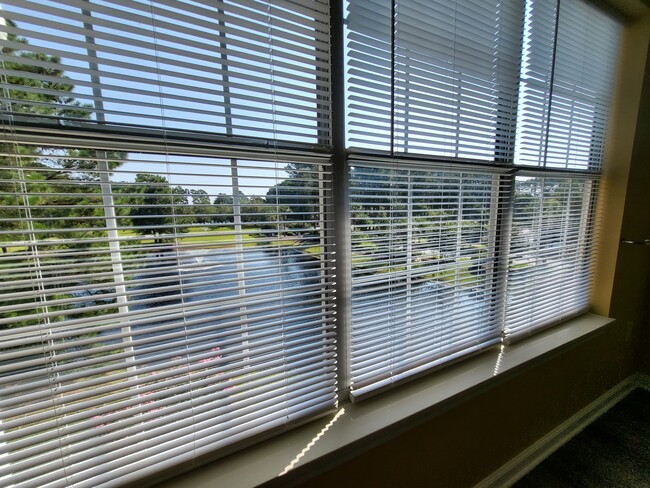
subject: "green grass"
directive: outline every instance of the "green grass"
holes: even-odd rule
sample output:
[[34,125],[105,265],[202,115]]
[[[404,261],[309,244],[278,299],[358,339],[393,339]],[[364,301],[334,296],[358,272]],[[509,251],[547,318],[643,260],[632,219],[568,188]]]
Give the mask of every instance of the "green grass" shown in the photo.
[[352,264],[361,264],[368,263],[372,261],[369,257],[362,255],[354,253],[352,253],[351,260],[352,260]]
[[[6,254],[17,252],[21,252],[27,251],[27,247],[23,247],[17,246],[15,247],[9,247],[5,249],[7,249],[7,253]],[[1,254],[5,254],[4,252]]]
[[471,259],[467,257],[463,257],[458,259],[458,267],[451,267],[429,275],[424,275],[428,279],[434,279],[440,281],[451,283],[455,283],[458,276],[459,285],[467,285],[475,282],[476,278],[469,270],[472,263]]
[[[232,234],[232,229],[228,228],[217,228],[216,231],[212,231],[208,234],[202,235],[205,231],[195,228],[190,228],[189,232],[178,236],[178,239],[181,244],[204,244],[212,246],[216,245],[219,247],[233,247],[236,243],[236,236]],[[257,228],[242,228],[241,239],[245,248],[256,245],[254,234],[261,230]]]
[[[215,227],[190,227],[186,233],[176,235],[179,245],[190,245],[196,249],[203,247],[217,249],[235,247],[236,239],[232,226]],[[285,248],[299,245],[299,240],[291,237],[279,239],[275,237],[260,237],[262,229],[255,227],[243,227],[241,237],[242,242],[244,247],[252,247],[261,244],[268,248],[281,247]],[[119,230],[119,237],[127,242],[136,243],[143,245],[153,245],[156,237],[149,235],[143,236],[130,229]],[[301,251],[309,255],[318,255],[321,251],[320,246],[311,246]],[[27,247],[8,247],[8,253],[25,251]]]
[[304,249],[305,254],[306,253],[312,255],[316,255],[320,253],[321,251],[320,246],[314,246]]

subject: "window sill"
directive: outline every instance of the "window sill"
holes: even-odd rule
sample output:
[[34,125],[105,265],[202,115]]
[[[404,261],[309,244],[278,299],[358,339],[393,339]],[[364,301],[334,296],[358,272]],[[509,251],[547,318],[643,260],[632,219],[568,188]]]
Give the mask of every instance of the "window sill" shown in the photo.
[[494,348],[479,355],[362,402],[354,404],[342,403],[337,412],[222,459],[211,463],[158,485],[162,488],[204,488],[218,486],[257,486],[265,483],[269,486],[290,486],[300,483],[397,435],[483,392],[599,332],[615,320],[589,313],[510,346]]

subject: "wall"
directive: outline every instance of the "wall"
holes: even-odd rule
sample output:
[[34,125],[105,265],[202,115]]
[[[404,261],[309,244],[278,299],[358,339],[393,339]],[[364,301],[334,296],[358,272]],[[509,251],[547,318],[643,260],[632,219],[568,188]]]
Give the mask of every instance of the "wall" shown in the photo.
[[605,184],[603,239],[593,301],[593,309],[618,320],[603,333],[559,355],[480,396],[368,451],[311,480],[305,487],[360,486],[385,487],[465,487],[472,486],[617,383],[638,370],[650,373],[649,269],[650,247],[638,245],[619,245],[620,236],[639,241],[650,237],[650,70],[646,70],[644,88],[641,95],[642,72],[647,54],[649,16],[645,8],[645,18],[638,20],[627,30],[625,51],[619,78],[619,98],[614,115],[613,143],[609,145],[607,180]]
[[[622,244],[619,250],[610,311],[610,315],[623,322],[627,328],[633,342],[637,345],[636,354],[636,369],[650,375],[650,245],[630,244]],[[650,238],[650,69],[646,69],[644,84],[633,150],[622,225],[621,236],[626,239],[641,242]],[[650,66],[650,50],[649,48],[646,66]]]
[[603,334],[585,344],[547,361],[544,365],[519,376],[476,398],[309,481],[303,486],[313,488],[338,486],[381,487],[469,487],[478,482],[508,460],[608,389],[629,375],[633,370],[623,329],[614,325]]

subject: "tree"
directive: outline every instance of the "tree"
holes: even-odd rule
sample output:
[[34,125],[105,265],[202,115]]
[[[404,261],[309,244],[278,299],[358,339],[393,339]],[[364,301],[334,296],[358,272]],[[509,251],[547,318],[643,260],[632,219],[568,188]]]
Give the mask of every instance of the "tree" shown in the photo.
[[134,227],[134,231],[142,235],[153,235],[157,244],[173,237],[175,233],[188,231],[186,226],[178,225],[183,223],[176,220],[176,215],[180,221],[188,204],[186,192],[181,187],[171,188],[166,178],[155,174],[137,174],[135,181],[137,185],[137,195],[131,205],[130,216]]
[[245,199],[241,205],[242,222],[251,224],[262,225],[266,224],[270,220],[267,202],[264,198],[254,196]]
[[267,205],[274,206],[282,213],[287,220],[295,222],[295,227],[304,229],[309,226],[317,225],[320,219],[319,178],[318,172],[313,164],[299,163],[289,163],[284,168],[289,177],[278,184],[273,186],[267,191],[266,198]]
[[213,202],[214,210],[211,221],[218,224],[227,223],[231,223],[234,221],[233,202],[233,196],[222,193],[219,193]]
[[177,226],[177,232],[187,232],[190,225],[195,224],[195,218],[193,214],[193,208],[189,199],[191,194],[190,190],[184,188],[179,185],[171,188],[172,214],[172,225]]
[[[57,249],[85,249],[81,252],[66,253],[67,262],[89,260],[87,250],[105,245],[105,239],[88,240],[93,237],[106,238],[106,225],[97,159],[107,160],[109,170],[116,169],[126,158],[126,153],[113,151],[99,153],[93,149],[21,144],[13,142],[0,144],[0,193],[0,247],[5,255],[12,251],[7,242],[16,241],[17,252],[12,256],[7,256],[17,267],[36,268],[32,255],[39,252],[39,266],[50,267],[47,283],[29,283],[29,289],[39,285],[42,292],[53,299],[80,298],[87,297],[87,303],[78,302],[74,305],[54,305],[48,301],[42,310],[31,298],[5,302],[17,307],[8,316],[18,317],[7,327],[19,327],[33,324],[34,316],[41,311],[65,310],[76,316],[90,316],[107,313],[108,307],[90,311],[84,304],[98,305],[115,299],[95,296],[111,292],[100,285],[91,289],[78,280],[79,290],[73,294],[57,291],[62,287],[70,287],[70,271],[61,265]],[[59,57],[32,50],[26,39],[9,32],[6,37],[15,47],[2,47],[5,90],[0,108],[4,114],[17,115],[40,122],[45,118],[51,118],[62,124],[71,124],[92,118],[92,106],[77,102],[73,95],[74,85],[61,68]],[[4,19],[9,26],[16,30],[16,24],[9,19]],[[94,256],[97,261],[106,257],[101,251]],[[50,320],[64,320],[64,316],[60,315]],[[33,244],[33,236],[41,243]]]
[[210,201],[210,197],[205,190],[199,189],[201,190],[190,190],[190,194],[192,198],[191,212],[192,218],[192,222],[196,224],[210,224],[212,217],[216,212],[215,207]]
[[[3,68],[8,73],[5,77],[5,83],[11,86],[5,92],[5,99],[0,105],[4,113],[15,114],[28,114],[32,116],[53,118],[58,122],[69,124],[83,120],[90,120],[94,108],[89,104],[83,104],[76,100],[72,93],[75,86],[60,67],[60,57],[32,50],[27,40],[9,32],[6,39],[25,47],[18,49],[6,46],[2,48]],[[45,179],[88,177],[88,172],[96,170],[94,159],[97,153],[93,150],[87,149],[59,148],[55,151],[52,147],[46,154],[42,148],[34,146],[20,146],[20,152],[24,155],[30,154],[39,157],[39,162],[53,170],[45,175]],[[125,158],[125,153],[112,151],[105,156],[110,160],[110,169],[115,169]],[[16,24],[9,19],[5,19],[8,25],[15,28]]]
[[[7,36],[7,40],[23,45],[24,49],[16,49],[6,46],[2,48],[3,62],[3,68],[10,74],[6,75],[6,83],[13,86],[8,89],[5,97],[10,100],[1,102],[5,111],[56,117],[58,119],[86,119],[90,117],[91,106],[78,103],[71,94],[75,86],[58,66],[61,58],[30,50],[27,40],[10,32]],[[6,19],[7,25],[15,28],[16,24],[11,19]]]
[[[259,223],[268,221],[268,211],[266,205],[268,201],[261,197],[249,197],[239,190],[238,196],[239,204],[239,214],[243,223]],[[223,193],[219,193],[213,202],[214,205],[213,209],[212,222],[217,223],[233,223],[235,211],[234,206],[234,199],[232,195],[228,195]]]
[[[96,165],[97,151],[85,148],[41,147],[28,145],[0,144],[0,150],[8,156],[0,156],[0,229],[6,231],[0,237],[5,243],[10,240],[27,241],[29,230],[52,231],[40,234],[42,238],[60,237],[60,229],[68,229],[61,245],[80,246],[80,240],[93,232],[99,236],[105,226],[101,201],[101,191],[98,185],[80,185],[80,181],[90,183],[99,179]],[[26,39],[9,32],[7,39],[19,44],[25,48],[2,47],[3,67],[8,73],[4,80],[10,86],[5,92],[5,101],[0,102],[0,107],[4,113],[28,114],[35,117],[50,117],[65,123],[90,119],[93,107],[77,102],[72,95],[74,85],[59,67],[60,58],[31,50]],[[126,159],[126,153],[113,151],[100,155],[108,160],[109,169],[114,169]],[[0,247],[5,254],[9,247],[5,244]],[[7,24],[15,28],[15,23],[7,18]]]

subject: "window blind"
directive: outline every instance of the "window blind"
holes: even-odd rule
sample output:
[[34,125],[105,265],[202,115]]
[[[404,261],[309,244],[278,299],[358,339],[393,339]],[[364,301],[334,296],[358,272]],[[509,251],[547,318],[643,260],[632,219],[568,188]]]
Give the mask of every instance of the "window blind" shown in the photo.
[[517,152],[516,164],[573,170],[600,170],[607,117],[622,27],[618,22],[588,3],[578,0],[563,0],[559,2],[527,2],[518,123]]
[[[4,145],[2,186],[15,190],[3,198],[1,331],[0,365],[2,437],[6,454],[0,461],[0,475],[10,475],[12,486],[95,486],[121,483],[157,464],[177,463],[331,408],[334,403],[334,345],[331,258],[324,247],[325,227],[331,220],[321,185],[327,165],[317,161],[286,162],[128,153],[139,171],[131,178],[120,171],[113,176],[117,181],[104,184],[101,169],[85,169],[83,174],[62,178],[50,164],[71,156],[57,148],[40,147],[38,156],[24,156],[25,147]],[[83,160],[86,168],[106,162],[88,154]],[[286,164],[296,165],[291,176],[285,170]]]
[[351,397],[356,398],[448,361],[480,350],[500,340],[502,275],[496,259],[497,238],[496,215],[507,202],[508,184],[503,185],[498,174],[411,162],[398,164],[353,160],[351,170],[352,279],[351,368]]
[[[9,114],[27,113],[53,117],[66,124],[94,121],[133,127],[194,130],[203,132],[313,143],[329,143],[329,114],[327,106],[329,87],[329,51],[328,4],[310,0],[271,2],[253,0],[239,1],[198,2],[183,0],[67,0],[63,1],[11,0],[1,4],[7,18],[4,63],[1,73],[7,78],[3,85],[5,105],[19,96],[21,103],[7,108]],[[30,77],[35,82],[21,88],[21,94],[13,94],[12,77]],[[69,103],[62,83],[73,84],[75,104]],[[21,38],[29,40],[29,47],[21,42]],[[65,72],[65,83],[57,74]],[[20,55],[30,49],[33,55]]]
[[[350,159],[352,246],[352,280],[350,358],[352,399],[357,399],[433,367],[483,349],[499,341],[504,273],[502,231],[499,221],[509,205],[510,180],[496,165],[507,163],[513,155],[523,11],[522,2],[438,2],[369,0],[349,3],[347,22],[348,56],[348,146],[357,154]],[[370,150],[379,152],[377,157],[367,161],[361,154]],[[473,167],[454,166],[461,162],[479,163]],[[419,161],[417,157],[400,158],[400,154],[427,156]],[[480,167],[485,163],[492,163],[492,168]]]
[[[619,23],[592,5],[578,0],[555,2],[442,2],[361,0],[349,2],[347,32],[348,79],[347,96],[348,146],[350,150],[352,249],[352,277],[350,353],[352,398],[358,398],[430,368],[492,344],[500,333],[510,341],[587,310],[596,227],[594,212],[608,107],[620,34]],[[474,235],[464,232],[473,225],[482,230]],[[475,208],[471,202],[479,193],[483,197]]]
[[598,185],[597,178],[561,177],[547,176],[520,176],[516,179],[513,217],[511,234],[505,332],[511,341],[580,313],[587,309],[594,262],[594,240],[597,227],[594,218],[594,203]]
[[336,405],[334,282],[330,163],[328,155],[313,148],[328,145],[328,6],[319,2],[208,2],[170,1],[137,2],[65,1],[21,1],[3,3],[0,169],[0,382],[3,394],[0,403],[0,480],[13,486],[116,486],[137,481],[153,473],[223,455],[287,427],[331,410]]
[[513,211],[505,331],[508,340],[514,341],[535,331],[587,310],[591,283],[597,228],[595,209],[610,98],[621,31],[619,23],[593,5],[579,0],[563,0],[554,5],[544,2],[527,2],[526,21],[515,164],[558,170],[553,174],[520,172],[515,184],[515,205]]
[[389,150],[491,161],[507,157],[516,111],[522,8],[521,2],[425,2],[414,0],[398,0],[392,10],[390,0],[350,2],[348,16],[349,96],[348,130],[350,146],[355,148]]

